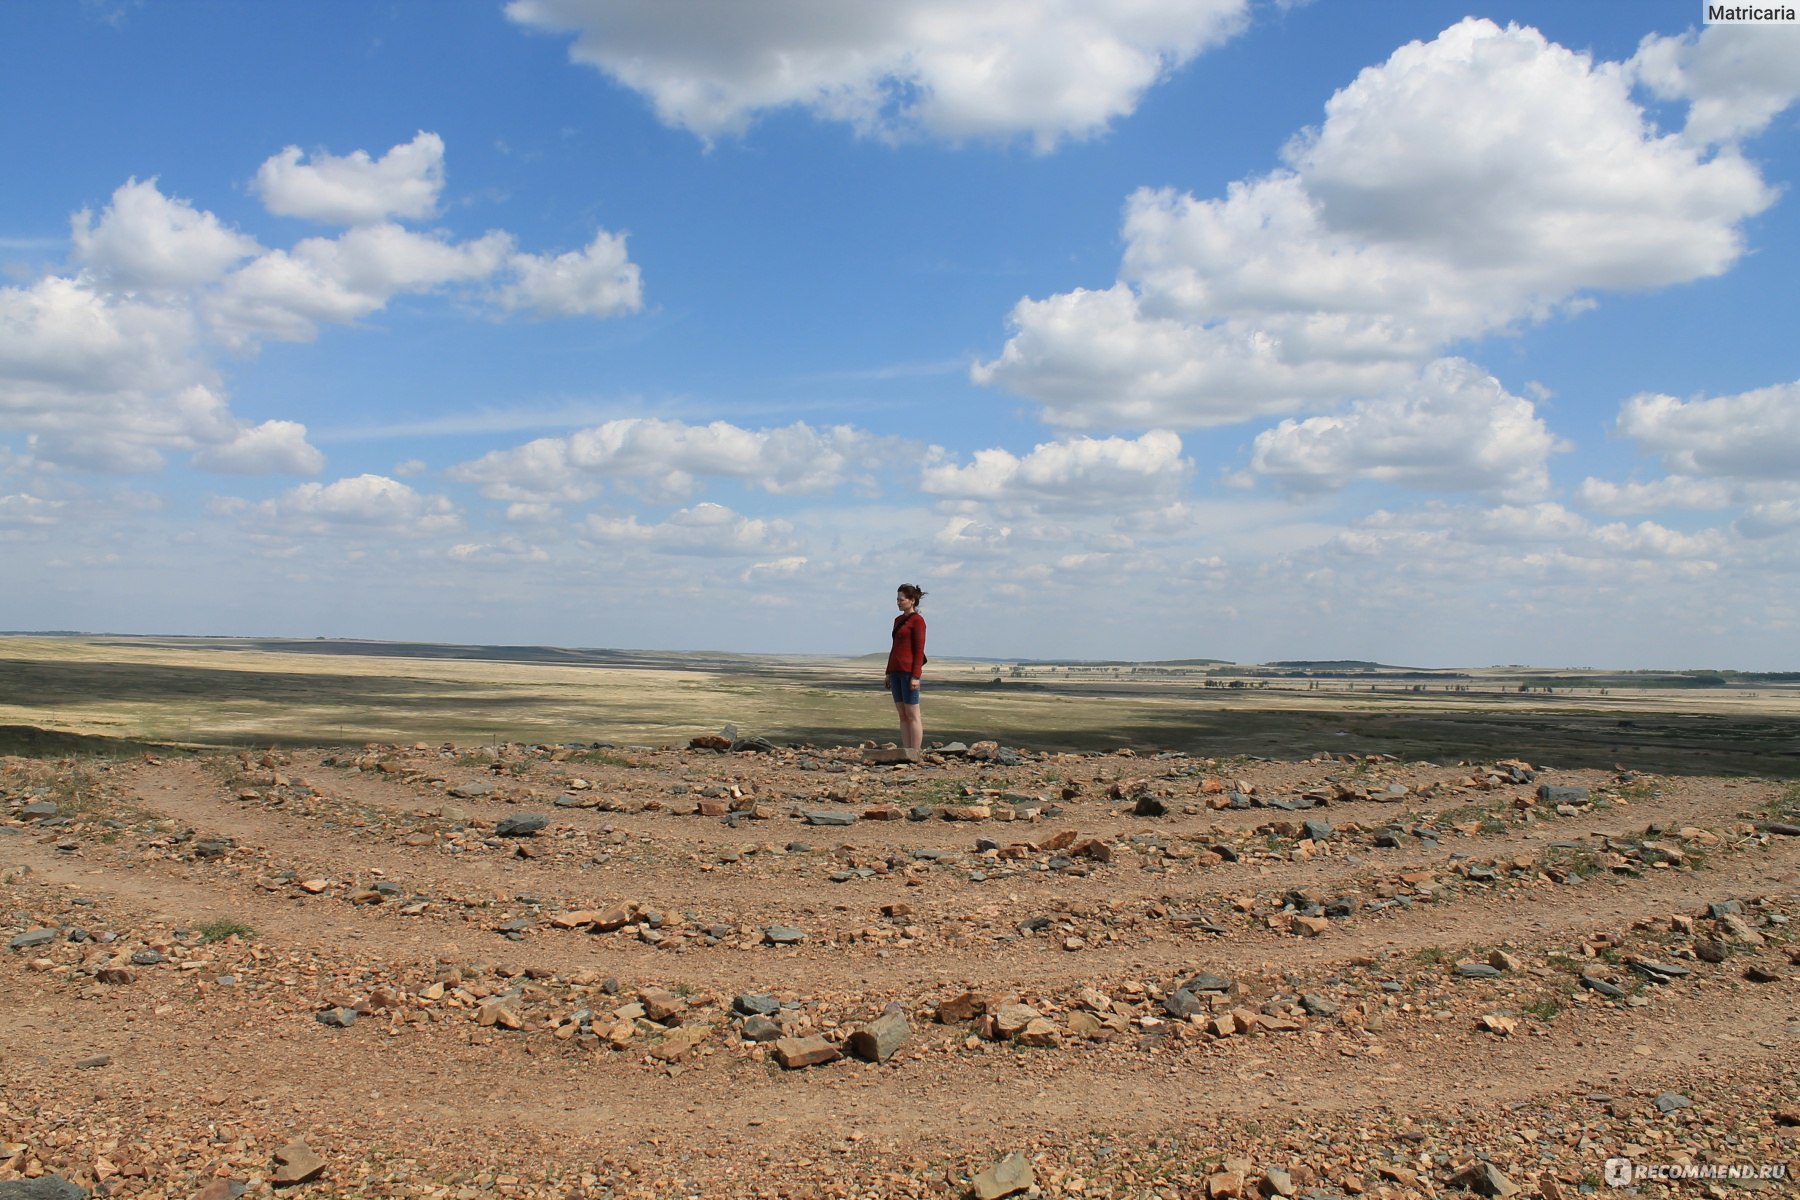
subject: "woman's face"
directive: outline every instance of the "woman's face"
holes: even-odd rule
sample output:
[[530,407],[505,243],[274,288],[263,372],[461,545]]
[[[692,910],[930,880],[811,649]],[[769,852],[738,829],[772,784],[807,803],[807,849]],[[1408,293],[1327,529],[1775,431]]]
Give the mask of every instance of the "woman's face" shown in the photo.
[[903,613],[912,613],[916,608],[916,602],[903,593],[896,593],[896,599],[897,605]]

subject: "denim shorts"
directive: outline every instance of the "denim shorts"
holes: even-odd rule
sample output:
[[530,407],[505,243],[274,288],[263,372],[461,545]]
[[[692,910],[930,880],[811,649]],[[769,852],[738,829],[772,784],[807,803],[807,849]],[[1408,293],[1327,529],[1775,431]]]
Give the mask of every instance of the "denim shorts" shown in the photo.
[[920,687],[910,675],[904,672],[887,673],[886,683],[896,703],[912,705],[920,704]]

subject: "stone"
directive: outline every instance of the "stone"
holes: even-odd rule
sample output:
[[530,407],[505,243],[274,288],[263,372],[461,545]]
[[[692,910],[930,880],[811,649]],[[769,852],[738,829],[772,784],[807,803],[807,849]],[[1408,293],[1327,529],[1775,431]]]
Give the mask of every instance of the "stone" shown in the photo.
[[1579,804],[1588,802],[1590,798],[1589,789],[1584,786],[1562,786],[1547,784],[1540,784],[1537,790],[1537,797],[1540,802],[1551,804]]
[[1292,1177],[1288,1172],[1279,1168],[1269,1168],[1264,1173],[1265,1191],[1272,1195],[1286,1198],[1295,1196],[1297,1190]]
[[79,1060],[73,1065],[78,1069],[96,1069],[110,1065],[112,1061],[111,1055],[97,1055]]
[[1042,1016],[1036,1010],[1022,1003],[1011,1002],[1000,1005],[993,1015],[994,1030],[997,1038],[1003,1040],[1010,1040],[1023,1032],[1031,1022]]
[[729,746],[730,751],[742,753],[746,752],[755,753],[773,753],[776,748],[773,742],[767,738],[759,735],[751,735],[733,739]]
[[1302,822],[1302,829],[1305,837],[1314,841],[1326,841],[1334,834],[1335,829],[1328,821],[1310,819]]
[[765,944],[781,946],[798,944],[805,941],[807,936],[803,930],[783,925],[770,925],[763,929],[763,940]]
[[690,749],[724,752],[729,750],[733,739],[729,737],[708,734],[696,736],[690,739],[688,747]]
[[1055,1047],[1061,1044],[1061,1034],[1052,1021],[1042,1017],[1036,1017],[1028,1022],[1018,1033],[1014,1040],[1021,1046],[1041,1048]]
[[1459,978],[1486,979],[1498,978],[1502,973],[1499,969],[1487,963],[1463,962],[1456,965],[1454,972]]
[[1098,838],[1088,838],[1069,847],[1068,852],[1071,857],[1086,858],[1096,862],[1111,863],[1115,854],[1111,844]]
[[1582,974],[1579,979],[1581,985],[1597,992],[1608,999],[1615,999],[1622,998],[1625,994],[1624,989],[1604,979],[1588,974]]
[[237,1200],[247,1189],[247,1182],[229,1178],[216,1177],[194,1194],[191,1200]]
[[1338,1004],[1322,996],[1309,993],[1301,996],[1301,1005],[1304,1010],[1311,1015],[1321,1017],[1328,1017],[1336,1015],[1341,1008]]
[[1503,972],[1518,972],[1523,968],[1520,960],[1505,951],[1495,950],[1488,956],[1488,964]]
[[29,803],[23,809],[20,814],[23,819],[33,821],[58,816],[58,806],[53,802],[40,800]]
[[1453,1181],[1483,1196],[1501,1198],[1508,1197],[1518,1193],[1521,1188],[1490,1162],[1480,1159],[1457,1173]]
[[804,812],[802,816],[806,824],[816,826],[849,826],[858,822],[858,814],[853,812],[832,810],[813,810]]
[[1693,950],[1696,958],[1704,962],[1715,964],[1723,962],[1728,954],[1725,945],[1717,939],[1711,938],[1700,938],[1694,943]]
[[1234,988],[1233,981],[1217,975],[1205,972],[1201,972],[1182,982],[1181,987],[1191,992],[1198,993],[1207,992],[1228,993]]
[[850,1036],[849,1045],[851,1052],[864,1060],[880,1063],[887,1061],[911,1036],[911,1029],[904,1012],[894,1011],[884,1013]]
[[1012,1151],[973,1177],[972,1181],[974,1194],[979,1200],[998,1200],[1027,1191],[1035,1186],[1034,1171],[1023,1153],[1019,1151]]
[[1666,1114],[1681,1109],[1691,1107],[1692,1101],[1684,1095],[1672,1092],[1665,1092],[1658,1095],[1654,1101],[1655,1107],[1661,1112]]
[[686,998],[662,988],[647,988],[640,991],[638,999],[644,1010],[644,1014],[649,1020],[662,1024],[677,1024],[680,1020],[680,1015],[689,1007]]
[[900,747],[886,747],[884,748],[872,748],[864,751],[862,761],[868,765],[890,765],[919,762],[922,752],[914,748]]
[[1245,1195],[1245,1180],[1242,1173],[1228,1170],[1213,1173],[1207,1177],[1207,1192],[1211,1200],[1241,1200]]
[[1760,831],[1782,836],[1800,837],[1800,824],[1781,822],[1769,821],[1757,823],[1757,827]]
[[824,1037],[815,1035],[802,1038],[782,1038],[775,1042],[774,1050],[777,1061],[785,1069],[791,1070],[834,1062],[841,1057],[839,1050]]
[[460,799],[470,799],[486,797],[492,795],[497,789],[497,784],[488,780],[479,780],[450,787],[448,794],[453,797]]
[[1140,817],[1161,817],[1167,815],[1167,806],[1164,801],[1153,795],[1145,794],[1138,797],[1134,806],[1133,815]]
[[746,1018],[740,1029],[740,1034],[744,1040],[756,1043],[764,1043],[777,1040],[782,1036],[781,1026],[771,1018],[759,1015]]
[[951,999],[940,1001],[936,1007],[936,1018],[939,1023],[946,1024],[966,1022],[974,1020],[987,1012],[987,1003],[986,998],[972,991],[967,991]]
[[1512,1035],[1517,1029],[1517,1019],[1499,1014],[1486,1014],[1479,1019],[1478,1026],[1485,1031],[1504,1037]]
[[55,941],[59,935],[59,930],[52,928],[39,928],[15,936],[8,942],[8,948],[12,950],[28,949],[48,944]]
[[941,815],[944,820],[969,822],[985,820],[991,816],[991,807],[984,804],[974,804],[972,805],[955,805],[945,806],[941,811]]
[[613,932],[630,923],[634,915],[633,909],[627,905],[616,905],[598,912],[590,927],[599,932]]
[[1209,1011],[1209,1006],[1187,987],[1181,987],[1174,990],[1162,1000],[1162,1006],[1166,1014],[1177,1019],[1184,1019],[1191,1016],[1203,1015]]
[[772,1016],[780,1011],[780,1002],[770,995],[746,993],[734,997],[733,1008],[741,1014],[748,1016]]
[[0,1182],[0,1200],[80,1200],[90,1195],[88,1191],[56,1175],[46,1175],[33,1179],[18,1179]]
[[335,1007],[315,1012],[314,1017],[317,1022],[329,1027],[342,1028],[349,1028],[355,1023],[358,1014],[354,1008],[348,1007]]
[[504,818],[495,827],[496,835],[502,837],[522,837],[531,835],[545,828],[548,823],[548,817],[542,814],[521,814]]
[[560,808],[578,808],[583,809],[596,807],[599,803],[599,797],[591,794],[583,794],[563,793],[556,798],[553,803]]
[[270,1177],[271,1182],[279,1186],[291,1185],[314,1179],[322,1173],[326,1165],[325,1161],[301,1139],[295,1139],[274,1152],[274,1159],[278,1165]]
[[1744,971],[1743,976],[1747,981],[1755,983],[1771,983],[1779,981],[1784,977],[1778,972],[1759,965],[1752,965]]

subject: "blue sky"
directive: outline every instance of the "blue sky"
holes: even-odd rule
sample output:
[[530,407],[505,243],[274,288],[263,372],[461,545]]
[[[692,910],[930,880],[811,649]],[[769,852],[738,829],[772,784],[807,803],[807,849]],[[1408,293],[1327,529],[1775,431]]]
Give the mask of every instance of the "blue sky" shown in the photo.
[[935,657],[1364,658],[1411,664],[1800,668],[1800,340],[1792,332],[1800,248],[1800,26],[1704,26],[1699,4],[1276,4],[1226,0],[900,0],[862,7],[829,0],[603,0],[317,5],[90,1],[0,8],[0,537],[9,563],[0,627],[836,653],[881,649],[896,583],[925,586]]

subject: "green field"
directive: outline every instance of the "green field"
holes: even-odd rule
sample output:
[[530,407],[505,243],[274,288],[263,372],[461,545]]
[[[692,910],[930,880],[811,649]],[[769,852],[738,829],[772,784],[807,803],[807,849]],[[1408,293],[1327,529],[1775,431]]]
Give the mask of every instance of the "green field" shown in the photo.
[[[0,749],[14,753],[120,752],[147,745],[205,748],[427,741],[676,744],[729,725],[782,742],[839,745],[894,736],[895,714],[880,685],[881,660],[251,639],[8,636],[0,639]],[[1559,766],[1620,766],[1663,773],[1800,777],[1800,684],[1789,680],[1732,678],[1690,672],[1631,673],[1510,668],[1433,672],[1355,665],[1242,667],[1225,664],[1004,664],[934,660],[926,681],[927,740],[996,738],[1009,745],[1046,750],[1174,750],[1218,756],[1302,757],[1322,750],[1449,762],[1514,756]]]

